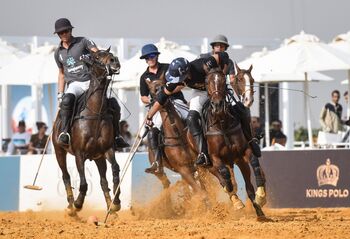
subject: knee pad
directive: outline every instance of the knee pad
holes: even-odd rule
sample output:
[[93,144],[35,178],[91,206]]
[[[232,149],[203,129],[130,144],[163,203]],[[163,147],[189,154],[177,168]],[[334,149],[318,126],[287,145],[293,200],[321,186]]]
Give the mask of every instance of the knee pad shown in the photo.
[[159,135],[160,131],[158,128],[154,127],[149,131],[149,132],[147,136],[148,137],[148,141],[151,149],[153,150],[158,148],[159,142],[158,144],[159,139]]
[[66,110],[72,110],[74,106],[75,101],[75,97],[76,98],[74,94],[68,93],[66,94],[64,94],[61,104],[61,109]]

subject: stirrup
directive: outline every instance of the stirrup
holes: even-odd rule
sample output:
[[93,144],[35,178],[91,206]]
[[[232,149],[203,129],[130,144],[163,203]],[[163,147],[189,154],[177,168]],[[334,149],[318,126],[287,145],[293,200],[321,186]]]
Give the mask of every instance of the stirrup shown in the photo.
[[71,140],[71,138],[69,134],[70,133],[65,132],[61,132],[58,137],[59,144],[60,143],[65,145],[69,145]]

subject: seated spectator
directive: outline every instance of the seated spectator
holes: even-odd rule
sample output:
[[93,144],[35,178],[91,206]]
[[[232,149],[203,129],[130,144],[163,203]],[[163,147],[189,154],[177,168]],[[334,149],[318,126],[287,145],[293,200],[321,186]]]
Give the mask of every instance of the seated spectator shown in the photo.
[[30,140],[30,133],[26,132],[26,128],[25,121],[21,120],[18,124],[18,132],[17,132],[12,136],[11,141],[8,146],[7,155],[21,154],[25,154],[28,152],[28,148]]
[[43,153],[46,143],[48,139],[48,135],[45,134],[45,133],[47,129],[48,128],[44,122],[37,122],[36,124],[38,131],[38,133],[37,134],[33,134],[30,139],[29,148],[28,154],[39,154]]
[[[347,105],[348,105],[348,92],[347,90],[344,94],[344,98]],[[346,118],[343,122],[345,125],[350,126],[350,118]]]
[[279,120],[274,120],[271,125],[270,138],[270,145],[274,145],[276,143],[281,144],[279,145],[285,146],[287,141],[287,137],[282,131],[282,122]]
[[322,131],[329,133],[337,133],[342,130],[342,124],[341,120],[342,112],[342,106],[338,103],[340,99],[340,93],[338,90],[334,90],[331,94],[332,98],[331,102],[326,104],[322,109],[320,115],[320,123],[322,127]]
[[[130,145],[134,144],[132,143],[133,139],[132,135],[129,130],[129,126],[127,122],[128,121],[122,120],[119,125],[120,127],[120,136],[122,136],[125,141],[126,142]],[[130,151],[130,147],[122,149],[120,148],[116,149],[121,152],[126,152]]]

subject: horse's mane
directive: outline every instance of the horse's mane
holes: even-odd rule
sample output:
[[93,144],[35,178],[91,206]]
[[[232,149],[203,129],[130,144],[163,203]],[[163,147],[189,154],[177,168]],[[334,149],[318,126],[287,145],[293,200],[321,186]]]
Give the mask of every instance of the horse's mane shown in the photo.
[[217,67],[210,69],[208,73],[209,74],[219,73],[224,74],[221,68],[220,67]]

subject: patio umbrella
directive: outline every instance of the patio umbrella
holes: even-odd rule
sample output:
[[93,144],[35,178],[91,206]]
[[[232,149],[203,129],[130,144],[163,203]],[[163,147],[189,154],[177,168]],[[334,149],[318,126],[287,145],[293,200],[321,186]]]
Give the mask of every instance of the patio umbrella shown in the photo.
[[55,62],[54,57],[55,46],[50,45],[47,45],[34,49],[31,53],[24,57],[19,59],[14,60],[11,64],[4,66],[0,71],[0,85],[30,85],[32,90],[33,107],[35,110],[35,121],[40,121],[42,113],[41,107],[42,93],[42,88],[43,84],[56,83],[58,74],[58,68]]
[[[349,54],[350,54],[350,31],[344,34],[341,34],[335,37],[329,45],[337,49],[345,52]],[[350,117],[350,101],[348,101],[347,110],[347,117]],[[348,86],[348,92],[350,92],[350,85],[348,81],[345,82],[347,83],[343,83],[344,81],[342,81],[342,83],[343,84],[347,84]],[[348,79],[350,79],[350,69],[348,69]]]
[[[116,82],[115,87],[119,89],[124,88],[135,88],[139,87],[139,81],[140,77],[146,69],[147,65],[143,59],[142,61],[139,57],[141,56],[141,51],[138,51],[138,53],[127,61],[121,63],[121,73],[116,78]],[[189,47],[185,45],[180,45],[174,42],[165,40],[164,38],[161,38],[159,42],[155,44],[158,48],[161,53],[159,56],[159,62],[166,63],[170,63],[174,59],[178,57],[183,57],[190,61],[196,59],[197,55],[189,51]]]
[[[337,70],[350,69],[350,55],[326,44],[321,42],[316,36],[307,34],[302,32],[299,34],[285,40],[283,45],[279,48],[268,53],[255,61],[254,67],[256,71],[263,75],[278,74],[304,74],[304,79],[305,91],[308,91],[308,72],[331,70]],[[310,113],[310,106],[309,97],[304,96],[306,101],[307,119],[309,143],[312,148],[312,137]]]
[[[8,114],[8,86],[6,85],[2,85],[1,88],[1,99],[0,110],[1,114],[0,119],[0,129],[1,127],[0,134],[0,145],[1,143],[1,138],[8,138],[9,136],[9,129],[8,125],[10,121]],[[26,55],[27,54],[23,52],[14,47],[9,45],[4,41],[0,39],[0,69],[7,65],[8,65],[20,58]]]
[[[294,129],[293,124],[289,116],[291,105],[290,106],[289,94],[288,90],[289,86],[288,82],[301,82],[305,81],[305,76],[303,72],[280,73],[262,73],[255,69],[259,63],[257,63],[260,58],[267,55],[269,52],[266,47],[261,50],[263,51],[256,52],[251,55],[251,57],[239,63],[243,68],[247,68],[251,65],[253,65],[252,75],[257,83],[264,84],[265,92],[265,132],[266,144],[268,148],[270,140],[269,133],[269,121],[270,123],[269,114],[269,102],[268,87],[268,83],[276,83],[283,82],[281,89],[282,89],[283,117],[283,123],[284,132],[288,138],[287,144],[287,148],[292,148],[294,140]],[[310,72],[306,79],[308,81],[330,81],[334,79],[318,72]]]

